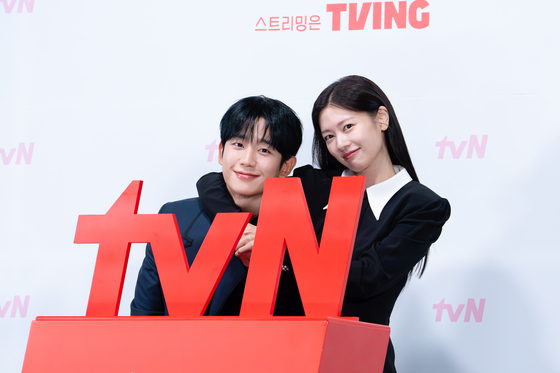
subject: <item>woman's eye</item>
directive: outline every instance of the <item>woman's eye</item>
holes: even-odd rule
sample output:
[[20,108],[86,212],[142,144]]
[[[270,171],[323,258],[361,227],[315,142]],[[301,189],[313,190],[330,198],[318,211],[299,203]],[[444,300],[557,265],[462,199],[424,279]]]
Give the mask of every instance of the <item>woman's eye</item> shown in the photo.
[[343,129],[346,130],[351,129],[349,128],[353,127],[353,124],[348,124],[344,125]]
[[327,135],[324,137],[325,142],[326,141],[327,141],[331,139],[332,137],[333,139],[333,135],[329,135],[331,134]]

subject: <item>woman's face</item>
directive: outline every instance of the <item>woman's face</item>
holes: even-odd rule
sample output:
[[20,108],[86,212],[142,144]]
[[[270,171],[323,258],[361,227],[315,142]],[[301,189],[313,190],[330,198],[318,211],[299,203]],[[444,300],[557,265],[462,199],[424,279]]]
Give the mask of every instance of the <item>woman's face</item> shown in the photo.
[[327,146],[329,153],[333,156],[343,165],[356,173],[355,175],[371,177],[387,170],[388,165],[392,170],[392,166],[385,142],[384,131],[388,126],[388,114],[385,107],[380,107],[374,119],[366,112],[356,112],[328,105],[320,114],[319,119],[321,134]]

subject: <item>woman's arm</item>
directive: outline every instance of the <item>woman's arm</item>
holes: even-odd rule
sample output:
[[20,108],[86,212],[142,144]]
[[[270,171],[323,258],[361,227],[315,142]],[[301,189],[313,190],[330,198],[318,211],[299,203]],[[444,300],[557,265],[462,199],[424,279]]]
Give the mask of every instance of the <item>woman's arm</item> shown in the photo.
[[[450,206],[447,200],[439,197],[425,201],[414,201],[415,196],[411,196],[410,200],[404,200],[394,210],[394,214],[390,214],[391,226],[387,234],[356,255],[352,260],[348,278],[346,296],[363,299],[374,296],[387,290],[403,279],[428,252],[431,245],[439,238],[444,224],[450,216]],[[364,232],[377,233],[365,228]],[[363,234],[360,228],[357,234]]]

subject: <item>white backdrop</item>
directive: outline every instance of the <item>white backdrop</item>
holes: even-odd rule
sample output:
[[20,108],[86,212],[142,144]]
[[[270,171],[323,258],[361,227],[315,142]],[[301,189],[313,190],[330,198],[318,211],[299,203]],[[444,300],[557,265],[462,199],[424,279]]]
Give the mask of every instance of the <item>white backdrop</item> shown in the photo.
[[[298,156],[298,165],[310,163],[312,130],[310,111],[315,98],[330,82],[349,74],[365,75],[380,85],[393,101],[421,181],[452,202],[452,215],[433,251],[424,277],[410,281],[398,301],[391,322],[398,372],[560,372],[560,324],[557,314],[560,304],[557,270],[560,254],[553,240],[560,204],[556,189],[559,180],[554,165],[560,153],[556,145],[560,137],[558,98],[560,55],[560,2],[546,0],[403,1],[336,5],[329,0],[156,2],[152,1],[85,2],[53,0],[0,0],[0,261],[0,372],[20,372],[31,321],[41,315],[85,315],[98,245],[73,245],[78,214],[104,214],[133,179],[145,180],[139,213],[156,213],[164,202],[196,196],[195,182],[202,174],[220,169],[213,145],[219,141],[218,122],[227,108],[240,97],[262,94],[282,100],[297,112],[305,125],[305,140]],[[135,244],[132,250],[120,313],[127,315],[145,245]],[[384,21],[393,8],[400,11],[397,23]]]

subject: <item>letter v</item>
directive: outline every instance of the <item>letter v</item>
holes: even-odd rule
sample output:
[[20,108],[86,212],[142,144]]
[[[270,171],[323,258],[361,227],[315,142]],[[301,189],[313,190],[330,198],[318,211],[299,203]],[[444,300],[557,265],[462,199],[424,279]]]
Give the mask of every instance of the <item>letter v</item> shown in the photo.
[[11,304],[11,301],[6,301],[6,302],[3,308],[1,306],[0,309],[0,317],[2,317],[3,318],[6,314]]
[[16,149],[14,148],[11,149],[7,155],[5,149],[1,148],[0,149],[0,155],[2,158],[3,164],[5,165],[9,164],[15,153]]
[[461,313],[465,306],[464,304],[460,304],[457,308],[456,311],[453,311],[452,306],[449,304],[447,308],[451,322],[457,322],[459,318]]

